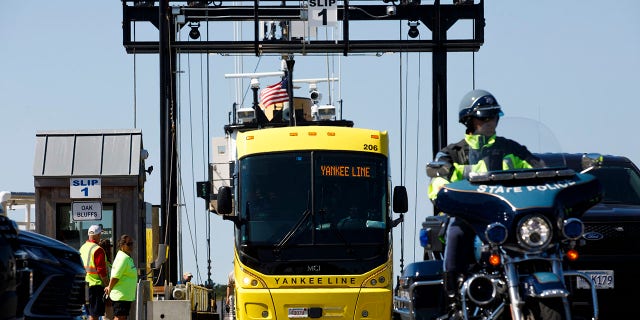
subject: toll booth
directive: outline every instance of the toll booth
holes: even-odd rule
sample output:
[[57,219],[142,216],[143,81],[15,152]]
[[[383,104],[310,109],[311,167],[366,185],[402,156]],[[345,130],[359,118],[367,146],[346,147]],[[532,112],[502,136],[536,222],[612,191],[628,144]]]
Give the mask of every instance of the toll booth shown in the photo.
[[34,171],[36,232],[56,239],[79,249],[87,239],[88,228],[94,224],[102,224],[103,230],[102,238],[109,238],[113,246],[113,254],[117,253],[117,242],[122,234],[128,234],[135,239],[135,258],[140,269],[146,264],[145,232],[146,226],[145,218],[151,206],[144,202],[144,185],[147,174],[151,172],[151,168],[146,169],[145,163],[148,153],[143,147],[142,131],[137,129],[120,130],[44,131],[36,133]]

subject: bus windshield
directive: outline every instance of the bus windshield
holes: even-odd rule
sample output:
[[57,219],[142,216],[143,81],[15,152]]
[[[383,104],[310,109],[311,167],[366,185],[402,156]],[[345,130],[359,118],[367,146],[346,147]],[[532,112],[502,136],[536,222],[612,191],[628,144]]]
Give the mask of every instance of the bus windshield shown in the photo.
[[324,273],[333,270],[337,273],[357,272],[371,267],[363,261],[379,264],[387,258],[389,247],[387,177],[387,162],[385,157],[377,154],[351,152],[307,151],[257,155],[240,159],[239,176],[238,213],[243,222],[236,235],[236,241],[240,254],[249,265],[261,266],[263,272],[294,273],[305,273],[300,270],[291,269],[296,262],[304,264],[313,263],[325,264]]

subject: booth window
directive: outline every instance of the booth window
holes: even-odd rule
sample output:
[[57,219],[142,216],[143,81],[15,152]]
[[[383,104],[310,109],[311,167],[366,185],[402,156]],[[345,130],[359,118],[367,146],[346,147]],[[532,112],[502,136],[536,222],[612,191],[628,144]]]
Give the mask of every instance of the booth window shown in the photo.
[[72,208],[71,204],[58,204],[56,210],[56,219],[57,223],[56,230],[56,239],[78,249],[88,239],[88,230],[91,225],[97,224],[101,224],[103,228],[102,238],[110,238],[112,245],[114,242],[113,230],[115,206],[114,204],[102,204],[102,220],[74,220],[72,214]]

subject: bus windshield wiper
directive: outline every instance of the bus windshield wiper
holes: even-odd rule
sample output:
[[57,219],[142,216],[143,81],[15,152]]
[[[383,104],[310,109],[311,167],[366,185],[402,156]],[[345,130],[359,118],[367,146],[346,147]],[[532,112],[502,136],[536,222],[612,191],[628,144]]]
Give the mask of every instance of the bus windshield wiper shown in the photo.
[[311,215],[311,210],[307,208],[302,214],[300,218],[292,228],[285,235],[276,245],[276,249],[281,249],[301,228],[301,227],[307,220]]
[[309,190],[307,194],[307,207],[301,215],[299,219],[296,223],[284,236],[275,246],[274,250],[277,251],[281,249],[300,229],[306,220],[310,217],[312,212],[311,207],[311,191]]

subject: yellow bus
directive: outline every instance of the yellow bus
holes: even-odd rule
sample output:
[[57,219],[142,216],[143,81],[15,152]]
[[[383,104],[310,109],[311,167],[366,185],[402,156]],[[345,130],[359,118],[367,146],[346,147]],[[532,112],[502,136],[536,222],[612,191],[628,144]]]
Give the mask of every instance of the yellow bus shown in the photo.
[[[234,160],[232,185],[219,188],[217,196],[217,212],[235,224],[235,311],[237,319],[287,319],[310,318],[337,319],[392,319],[393,266],[391,229],[400,219],[393,220],[391,213],[388,134],[384,131],[338,126],[310,125],[248,130],[233,135]],[[399,186],[393,190],[393,211],[406,213],[407,200],[405,187]]]

